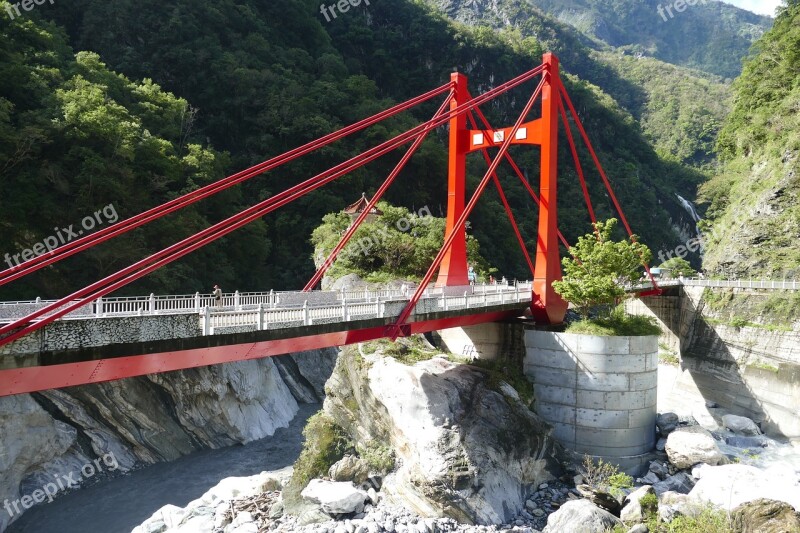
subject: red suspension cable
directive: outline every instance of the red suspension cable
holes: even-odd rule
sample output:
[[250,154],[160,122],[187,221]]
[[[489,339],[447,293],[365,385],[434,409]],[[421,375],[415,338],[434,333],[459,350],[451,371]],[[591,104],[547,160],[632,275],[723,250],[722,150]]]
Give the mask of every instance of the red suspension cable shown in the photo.
[[591,201],[582,166],[580,162],[576,147],[570,126],[564,109],[563,100],[557,92],[558,98],[558,107],[564,127],[578,175],[580,184],[590,217],[592,224],[596,224],[597,220]]
[[[310,291],[317,285],[327,271],[333,264],[341,251],[346,245],[375,206],[420,146],[432,129],[427,129],[416,140],[377,191],[369,202],[367,206],[351,225],[322,265],[311,279],[305,286],[303,291]],[[451,91],[450,95],[434,115],[434,119],[442,114],[450,103],[454,93]]]
[[0,286],[25,276],[44,267],[127,232],[242,182],[287,163],[334,142],[418,105],[452,89],[452,82],[438,88],[327,135],[245,170],[208,185],[111,226],[106,227],[96,232],[65,244],[49,253],[38,256],[12,268],[0,272]]

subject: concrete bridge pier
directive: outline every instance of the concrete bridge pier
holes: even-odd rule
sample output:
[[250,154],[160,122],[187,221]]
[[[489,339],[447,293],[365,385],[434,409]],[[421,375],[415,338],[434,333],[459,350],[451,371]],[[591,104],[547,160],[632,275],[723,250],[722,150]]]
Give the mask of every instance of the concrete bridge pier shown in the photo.
[[627,473],[638,474],[645,469],[655,447],[656,433],[658,369],[658,337],[608,337],[559,333],[527,327],[524,334],[526,352],[524,360],[524,371],[533,384],[535,400],[534,411],[554,426],[553,436],[568,449],[579,455],[589,455],[617,465]]

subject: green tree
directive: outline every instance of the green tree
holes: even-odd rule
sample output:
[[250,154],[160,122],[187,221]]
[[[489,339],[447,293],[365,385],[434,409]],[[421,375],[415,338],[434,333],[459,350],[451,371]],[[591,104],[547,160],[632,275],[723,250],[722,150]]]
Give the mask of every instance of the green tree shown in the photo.
[[553,282],[553,289],[567,301],[574,304],[585,319],[593,307],[606,306],[610,311],[610,306],[626,295],[624,285],[639,278],[641,265],[648,262],[652,255],[648,247],[638,242],[635,235],[628,240],[613,241],[611,236],[617,224],[617,220],[612,218],[607,221],[594,224],[595,232],[579,238],[577,243],[569,249],[571,257],[563,258],[564,275],[562,281]]
[[661,264],[659,268],[670,270],[671,275],[674,277],[682,276],[687,277],[691,277],[697,274],[697,271],[693,269],[690,263],[685,259],[678,257],[674,257]]

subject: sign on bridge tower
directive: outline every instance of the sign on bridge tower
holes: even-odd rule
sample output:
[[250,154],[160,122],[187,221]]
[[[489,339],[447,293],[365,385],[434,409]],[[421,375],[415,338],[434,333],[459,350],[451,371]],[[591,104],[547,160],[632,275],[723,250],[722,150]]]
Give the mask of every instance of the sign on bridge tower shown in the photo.
[[[552,324],[562,323],[568,305],[553,289],[552,282],[561,279],[561,273],[557,218],[557,173],[559,108],[558,103],[559,61],[553,53],[546,53],[544,57],[544,83],[542,89],[541,118],[522,124],[514,134],[512,127],[480,130],[468,129],[466,115],[453,116],[450,120],[449,165],[448,174],[448,206],[445,238],[458,231],[442,262],[437,281],[437,286],[455,286],[467,284],[466,234],[463,228],[457,230],[457,222],[465,210],[466,158],[467,154],[489,148],[499,148],[513,132],[512,144],[538,145],[541,149],[538,237],[534,279],[532,312],[537,321]],[[451,104],[451,110],[473,99],[467,90],[467,77],[459,73],[455,73],[450,77],[455,89]]]

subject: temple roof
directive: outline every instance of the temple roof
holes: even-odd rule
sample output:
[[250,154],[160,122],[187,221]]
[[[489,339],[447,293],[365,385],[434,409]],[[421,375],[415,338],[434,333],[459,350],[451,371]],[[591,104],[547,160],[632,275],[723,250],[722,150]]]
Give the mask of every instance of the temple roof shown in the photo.
[[[345,213],[353,215],[362,213],[367,207],[369,203],[366,197],[366,193],[362,193],[362,197],[356,202],[350,205],[344,209]],[[377,207],[373,207],[370,213],[379,216],[383,214]]]

